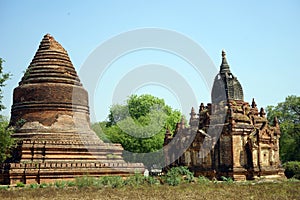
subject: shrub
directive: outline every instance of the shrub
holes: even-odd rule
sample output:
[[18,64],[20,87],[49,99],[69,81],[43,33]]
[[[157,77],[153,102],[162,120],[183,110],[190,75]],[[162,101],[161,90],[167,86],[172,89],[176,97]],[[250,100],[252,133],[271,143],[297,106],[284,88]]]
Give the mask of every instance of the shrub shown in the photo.
[[174,167],[169,170],[166,175],[165,180],[169,185],[174,186],[178,185],[180,184],[182,180],[188,182],[192,182],[194,180],[194,176],[192,172],[189,171],[187,167],[186,167],[180,166],[182,167]]
[[25,187],[25,184],[22,182],[18,182],[16,185],[16,187]]
[[8,185],[0,185],[0,190],[6,190],[10,187]]
[[221,180],[227,183],[233,183],[233,179],[230,177],[221,176]]
[[153,185],[159,185],[160,183],[160,181],[154,177],[152,176],[147,176],[149,177],[145,177],[145,180],[148,184]]
[[100,178],[99,179],[100,183],[103,185],[108,186],[114,188],[118,188],[124,186],[124,181],[122,177],[118,176],[105,176]]
[[296,174],[292,177],[299,180],[300,180],[300,173]]
[[36,183],[33,183],[32,185],[31,183],[29,187],[33,189],[35,189],[39,187],[40,186]]
[[47,184],[46,183],[42,183],[38,186],[41,188],[46,188],[47,186]]
[[210,183],[210,181],[207,177],[201,176],[199,176],[197,180],[198,183],[201,184],[206,184]]
[[297,179],[293,177],[293,178],[288,179],[288,182],[295,182],[300,183],[300,179]]
[[66,183],[68,187],[72,187],[77,185],[76,184],[74,181],[67,181],[67,183]]
[[55,181],[55,184],[54,182],[55,187],[60,188],[64,188],[67,184],[67,182],[65,181]]
[[146,178],[141,174],[139,173],[135,173],[134,175],[127,177],[127,179],[125,181],[125,185],[134,186],[134,187],[144,184]]
[[285,168],[285,176],[288,178],[295,178],[300,179],[300,162],[298,161],[292,161],[284,163],[283,167]]
[[75,183],[74,183],[77,187],[81,188],[83,187],[87,187],[91,186],[96,185],[96,178],[87,176],[82,176],[84,177],[79,177],[75,179]]
[[177,174],[171,173],[169,173],[166,178],[166,181],[169,185],[174,186],[179,185],[181,182],[181,176],[180,178]]

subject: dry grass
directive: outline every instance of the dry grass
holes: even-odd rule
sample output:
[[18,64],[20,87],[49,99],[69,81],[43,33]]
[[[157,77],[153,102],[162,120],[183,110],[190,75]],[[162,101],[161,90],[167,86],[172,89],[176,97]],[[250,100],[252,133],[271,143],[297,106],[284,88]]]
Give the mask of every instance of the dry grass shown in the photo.
[[287,182],[275,183],[232,183],[234,184],[219,183],[197,184],[198,183],[182,184],[176,187],[164,185],[133,187],[128,186],[116,189],[108,188],[85,187],[80,189],[76,187],[57,188],[55,187],[39,188],[35,189],[27,188],[18,188],[4,189],[0,190],[0,199],[144,199],[160,199],[158,200],[167,199],[236,199],[240,200],[245,199],[276,199],[280,200],[289,199],[300,199],[300,182]]

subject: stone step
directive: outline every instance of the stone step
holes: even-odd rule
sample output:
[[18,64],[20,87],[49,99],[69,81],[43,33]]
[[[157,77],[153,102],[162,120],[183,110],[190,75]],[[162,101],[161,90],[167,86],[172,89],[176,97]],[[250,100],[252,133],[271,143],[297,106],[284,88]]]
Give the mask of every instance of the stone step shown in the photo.
[[47,73],[48,76],[49,72],[51,74],[58,74],[62,75],[66,73],[70,75],[74,76],[74,78],[78,79],[76,72],[72,70],[67,70],[61,67],[63,69],[60,69],[60,67],[52,67],[48,66],[47,68],[45,67],[31,67],[28,75],[39,74],[43,74]]
[[21,161],[22,163],[23,161],[25,162],[26,160],[31,161],[38,159],[47,161],[48,159],[55,160],[56,160],[56,162],[67,159],[68,160],[80,160],[78,159],[85,160],[97,160],[101,161],[112,160],[117,160],[121,162],[122,160],[121,156],[111,157],[113,158],[108,159],[108,156],[104,156],[88,155],[83,155],[65,154],[54,154],[56,155],[49,154],[45,155],[47,156],[38,155],[34,155],[33,157],[30,155],[23,155]]
[[66,73],[65,74],[62,70],[61,72],[56,70],[55,72],[55,70],[51,71],[48,71],[46,75],[45,73],[45,69],[44,71],[39,70],[39,71],[36,70],[29,73],[31,74],[28,75],[28,79],[34,78],[35,80],[35,78],[39,79],[43,77],[52,78],[63,78],[68,79],[75,80],[77,79],[76,74]]

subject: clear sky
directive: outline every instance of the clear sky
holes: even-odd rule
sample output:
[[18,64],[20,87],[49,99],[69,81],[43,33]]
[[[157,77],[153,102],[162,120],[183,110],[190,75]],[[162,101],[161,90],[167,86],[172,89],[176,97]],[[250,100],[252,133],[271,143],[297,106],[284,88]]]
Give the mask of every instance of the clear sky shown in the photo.
[[[5,70],[11,72],[13,76],[4,89],[4,103],[7,107],[3,114],[9,116],[12,99],[12,91],[17,85],[33,57],[43,36],[49,32],[67,50],[75,68],[79,71],[90,54],[102,43],[119,34],[136,29],[153,27],[175,31],[188,37],[202,47],[218,69],[221,62],[221,50],[225,48],[232,73],[237,76],[243,87],[246,101],[250,102],[254,96],[259,107],[276,104],[284,100],[287,95],[300,95],[299,77],[300,71],[299,63],[300,57],[300,1],[296,0],[278,1],[274,0],[256,1],[212,1],[140,0],[105,0],[101,1],[57,0],[50,1],[36,0],[0,0],[0,25],[1,29],[0,46],[0,57],[6,61],[4,64]],[[210,101],[210,90],[204,86],[203,80],[195,78],[188,64],[178,57],[162,51],[144,50],[123,56],[114,62],[101,80],[98,80],[98,91],[89,97],[95,99],[93,103],[99,102],[99,108],[95,105],[96,121],[104,120],[108,114],[108,110],[112,97],[111,91],[116,87],[117,82],[123,78],[127,71],[133,70],[134,66],[153,63],[166,65],[181,74],[190,84],[195,92],[198,103]],[[136,93],[151,93],[160,97],[166,98],[166,102],[175,108],[180,109],[180,103],[170,91],[154,83],[153,86],[137,88]],[[116,75],[120,67],[125,65],[123,72]]]

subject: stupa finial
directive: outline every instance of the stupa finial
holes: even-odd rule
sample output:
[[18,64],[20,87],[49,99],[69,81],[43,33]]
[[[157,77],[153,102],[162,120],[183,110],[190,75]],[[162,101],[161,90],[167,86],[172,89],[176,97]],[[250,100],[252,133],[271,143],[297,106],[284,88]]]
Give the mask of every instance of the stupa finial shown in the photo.
[[226,53],[224,49],[222,51],[222,55],[221,53],[222,57],[222,62],[220,68],[220,73],[230,72],[230,69],[228,63],[227,64]]
[[222,58],[226,58],[226,53],[224,49],[222,51]]

